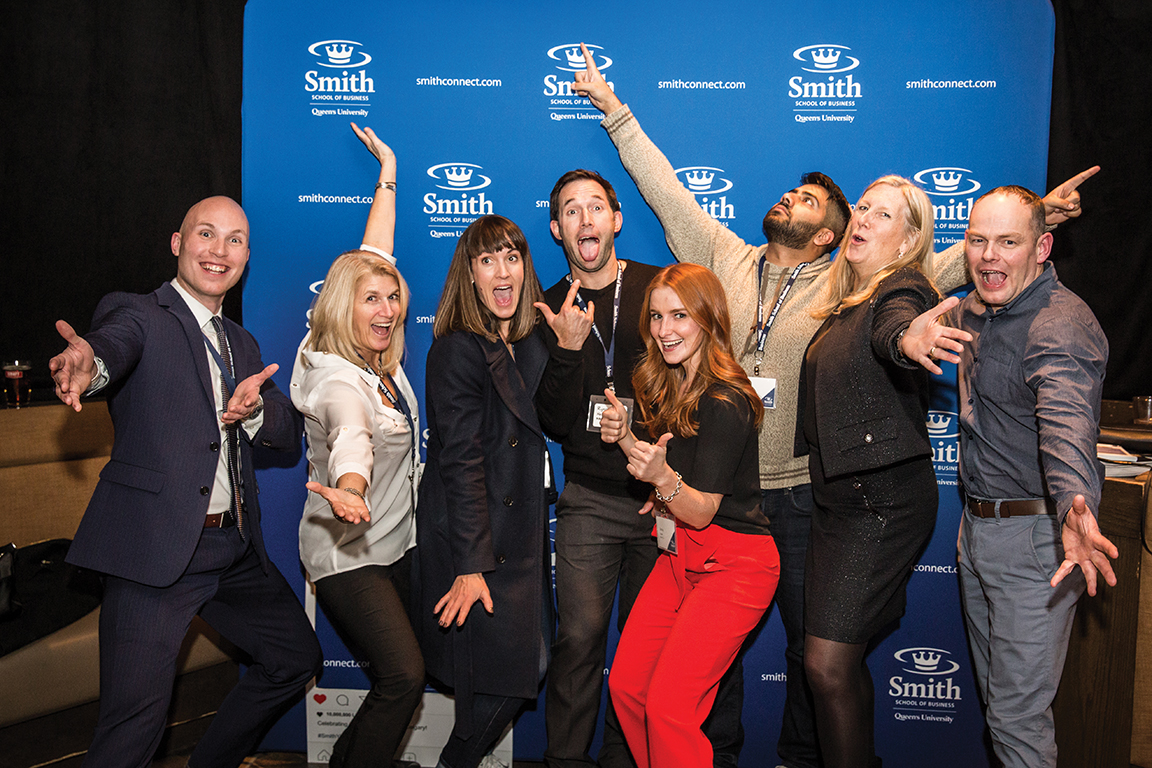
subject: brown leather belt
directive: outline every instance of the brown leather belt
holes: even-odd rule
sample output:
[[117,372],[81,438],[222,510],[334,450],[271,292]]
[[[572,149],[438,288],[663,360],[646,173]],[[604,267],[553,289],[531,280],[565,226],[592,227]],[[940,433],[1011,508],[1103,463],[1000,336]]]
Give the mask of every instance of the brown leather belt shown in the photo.
[[235,526],[235,520],[229,512],[222,513],[206,514],[204,528],[225,528]]
[[999,516],[1003,518],[1010,517],[1044,515],[1057,515],[1057,510],[1054,501],[1049,498],[1037,499],[990,501],[967,496],[966,503],[967,509],[975,516],[983,518],[996,518],[996,505],[999,504]]

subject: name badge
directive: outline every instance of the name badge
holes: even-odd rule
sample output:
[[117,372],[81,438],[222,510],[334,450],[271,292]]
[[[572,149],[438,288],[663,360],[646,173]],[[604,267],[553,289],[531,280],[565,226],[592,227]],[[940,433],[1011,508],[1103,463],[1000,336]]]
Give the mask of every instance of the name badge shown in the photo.
[[755,391],[760,399],[765,409],[774,409],[777,389],[777,382],[776,378],[757,377],[751,377],[750,380]]
[[675,517],[661,506],[656,513],[657,544],[659,549],[673,554],[677,554],[676,541],[676,526]]
[[[604,395],[592,395],[590,398],[587,425],[587,431],[600,433],[601,429],[601,420],[605,411],[613,406]],[[626,409],[626,425],[630,427],[632,422],[634,403],[634,399],[618,397],[618,401]]]

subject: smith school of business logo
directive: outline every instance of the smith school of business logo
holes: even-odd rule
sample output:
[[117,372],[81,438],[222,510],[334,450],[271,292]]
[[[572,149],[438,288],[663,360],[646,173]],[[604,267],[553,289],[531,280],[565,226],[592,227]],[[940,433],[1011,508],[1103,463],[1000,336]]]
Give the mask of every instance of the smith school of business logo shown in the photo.
[[454,191],[471,191],[481,189],[491,185],[491,178],[479,172],[483,170],[481,166],[469,163],[443,163],[429,168],[426,173],[439,183],[435,184],[439,189]]
[[[373,59],[364,49],[361,43],[350,40],[325,40],[312,43],[307,48],[308,54],[313,57],[311,64],[315,68],[305,72],[305,91],[310,94],[314,116],[343,115],[366,116],[371,94],[375,93],[374,83],[365,68]],[[354,110],[335,108],[336,102],[348,107],[350,102],[360,109]]]
[[933,208],[937,230],[941,230],[959,233],[966,229],[972,207],[982,186],[980,182],[974,178],[970,169],[955,167],[937,167],[921,170],[912,177],[933,200]]
[[802,47],[793,52],[793,58],[804,63],[803,70],[820,74],[845,72],[856,68],[860,63],[858,59],[848,54],[851,49],[847,46],[831,44],[819,44]]
[[863,95],[861,86],[851,71],[860,66],[860,60],[851,54],[848,46],[837,44],[822,43],[800,47],[793,52],[792,57],[801,63],[800,70],[809,74],[792,76],[789,80],[788,96],[793,100],[794,121],[801,123],[854,122],[859,102]]
[[959,664],[951,658],[951,653],[944,649],[925,647],[914,647],[899,649],[892,655],[899,666],[898,673],[888,679],[888,693],[893,702],[894,718],[899,721],[914,720],[953,723],[957,702],[962,700],[962,690],[953,678],[960,668]]
[[494,213],[494,205],[483,190],[492,184],[492,179],[483,173],[483,167],[474,163],[453,162],[437,164],[428,168],[426,172],[441,192],[431,191],[423,196],[423,212],[429,216],[429,229],[431,238],[458,237],[468,225],[479,217]]
[[[555,62],[556,68],[562,71],[572,73],[586,70],[586,64],[579,43],[566,43],[552,48],[547,51],[547,56]],[[600,46],[592,44],[585,44],[591,54],[598,69],[602,73],[612,65],[612,59],[603,53],[604,49]]]
[[[557,72],[551,72],[544,77],[542,94],[548,98],[548,105],[551,121],[602,119],[600,114],[586,98],[575,95],[572,88],[575,73],[587,70],[579,42],[557,45],[547,50],[546,55]],[[604,76],[610,87],[615,88],[606,72],[613,64],[612,58],[606,55],[602,46],[586,43],[598,69]]]
[[932,451],[934,469],[939,483],[949,485],[956,485],[959,459],[959,425],[958,414],[946,411],[930,410],[926,424]]
[[725,177],[725,171],[721,168],[705,166],[691,166],[677,169],[674,172],[683,185],[697,197],[697,201],[701,208],[713,218],[725,225],[736,218],[735,208],[725,193],[733,187],[733,182]]
[[371,62],[371,56],[361,49],[361,43],[348,40],[328,40],[314,43],[308,47],[308,52],[319,59],[318,66],[337,69],[362,67]]

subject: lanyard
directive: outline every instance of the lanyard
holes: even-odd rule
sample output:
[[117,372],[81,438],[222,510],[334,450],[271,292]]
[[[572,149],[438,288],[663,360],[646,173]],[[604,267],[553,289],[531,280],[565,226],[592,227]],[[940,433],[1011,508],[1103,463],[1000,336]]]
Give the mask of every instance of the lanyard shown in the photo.
[[[604,351],[607,385],[610,390],[615,391],[613,371],[614,367],[614,353],[616,342],[616,329],[620,306],[623,271],[622,263],[618,261],[618,270],[615,285],[615,289],[612,320],[612,340],[607,346],[593,318],[592,330]],[[582,310],[587,311],[587,305],[578,290],[575,299],[578,305]],[[570,272],[566,277],[570,285],[573,281]]]
[[[212,355],[218,367],[230,394],[235,392],[237,383],[233,375],[225,364],[220,352],[215,347],[211,342],[207,335],[202,332],[202,336],[210,354]],[[226,401],[223,405],[226,411],[228,405]]]
[[[416,454],[417,437],[415,424],[411,409],[394,379],[390,373],[385,373],[382,378],[378,376],[378,387],[384,396],[394,408],[400,411],[405,418],[409,426],[412,439],[412,456],[413,466],[417,465]],[[365,370],[370,373],[376,374],[357,351],[357,355],[365,364]],[[384,384],[385,379],[390,383],[395,390],[395,394]]]
[[756,358],[754,369],[754,375],[758,376],[763,358],[763,352],[768,334],[785,300],[801,271],[812,262],[806,262],[800,263],[795,267],[787,281],[780,290],[778,297],[767,319],[764,318],[763,292],[762,287],[763,274],[767,261],[766,256],[761,256],[758,266],[757,289],[757,335]]

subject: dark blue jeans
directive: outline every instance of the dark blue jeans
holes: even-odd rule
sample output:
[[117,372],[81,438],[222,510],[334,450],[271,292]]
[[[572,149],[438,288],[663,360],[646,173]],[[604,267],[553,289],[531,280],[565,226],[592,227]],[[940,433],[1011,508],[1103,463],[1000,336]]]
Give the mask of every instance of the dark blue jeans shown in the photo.
[[766,516],[780,556],[780,577],[775,597],[786,634],[786,695],[778,749],[779,758],[787,768],[818,768],[821,764],[817,743],[812,694],[804,672],[804,590],[805,564],[814,503],[810,484],[787,488],[762,490],[762,509]]

